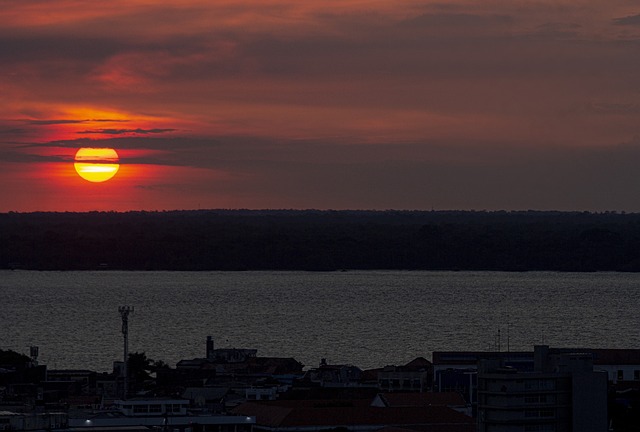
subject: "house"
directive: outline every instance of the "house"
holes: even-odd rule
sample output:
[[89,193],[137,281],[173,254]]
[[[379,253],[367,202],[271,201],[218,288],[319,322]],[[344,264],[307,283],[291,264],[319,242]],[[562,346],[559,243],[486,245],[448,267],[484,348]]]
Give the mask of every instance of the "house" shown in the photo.
[[46,375],[47,381],[54,382],[63,381],[76,382],[80,383],[81,390],[83,394],[88,394],[95,391],[96,386],[97,372],[88,370],[66,369],[68,370],[47,370]]
[[326,359],[322,358],[319,367],[310,369],[304,376],[303,380],[318,384],[325,387],[355,387],[359,386],[364,372],[358,367],[351,365],[332,365],[327,363]]
[[224,412],[224,405],[225,397],[229,394],[229,389],[225,387],[190,387],[185,389],[182,395],[182,398],[189,400],[191,409],[192,408],[198,409],[210,412]]
[[214,342],[211,336],[207,336],[206,353],[205,358],[185,359],[178,362],[175,370],[171,369],[159,370],[157,374],[157,384],[168,386],[186,382],[189,386],[216,385],[223,385],[230,387],[237,383],[242,383],[246,386],[259,386],[258,381],[267,378],[273,378],[278,384],[291,385],[295,379],[303,376],[303,364],[290,357],[258,357],[256,349],[240,349],[234,348],[214,349]]
[[111,373],[103,372],[103,373],[96,375],[96,394],[103,396],[107,398],[114,398],[122,394],[122,387],[123,383],[119,376],[115,374]]
[[256,357],[258,351],[254,349],[238,349],[234,348],[220,349],[214,349],[214,341],[212,336],[207,336],[206,345],[206,359],[212,362],[227,363],[232,363],[245,362],[248,358]]
[[382,391],[417,391],[422,392],[431,389],[433,372],[433,366],[431,362],[422,357],[418,357],[410,362],[403,366],[387,366],[377,370],[377,382],[378,388]]

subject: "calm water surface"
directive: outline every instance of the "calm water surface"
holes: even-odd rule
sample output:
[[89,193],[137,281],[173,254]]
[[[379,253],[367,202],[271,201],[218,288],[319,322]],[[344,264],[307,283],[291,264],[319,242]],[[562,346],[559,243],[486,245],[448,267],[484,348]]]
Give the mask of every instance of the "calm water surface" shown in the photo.
[[182,358],[204,357],[206,335],[213,335],[217,347],[257,348],[259,355],[293,357],[311,367],[323,357],[334,363],[351,363],[363,368],[405,363],[420,355],[430,359],[432,350],[493,350],[499,341],[502,350],[531,350],[532,345],[545,342],[552,346],[634,348],[640,347],[640,274],[600,273],[547,273],[350,271],[325,273],[295,272],[50,272],[0,271],[0,348],[27,353],[30,345],[40,346],[40,361],[50,368],[86,368],[101,371],[111,370],[112,362],[122,357],[121,321],[117,306],[130,305],[136,308],[130,319],[130,351],[144,351],[148,357],[174,364]]

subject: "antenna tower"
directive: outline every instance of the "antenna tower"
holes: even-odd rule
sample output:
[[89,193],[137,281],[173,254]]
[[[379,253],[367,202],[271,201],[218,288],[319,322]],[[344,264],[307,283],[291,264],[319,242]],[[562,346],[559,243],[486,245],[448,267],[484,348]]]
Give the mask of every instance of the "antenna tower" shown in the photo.
[[128,322],[129,314],[134,312],[134,308],[127,306],[120,306],[118,310],[121,316],[122,322],[122,331],[124,342],[124,356],[123,375],[124,379],[123,394],[123,400],[126,400],[127,395],[128,391]]

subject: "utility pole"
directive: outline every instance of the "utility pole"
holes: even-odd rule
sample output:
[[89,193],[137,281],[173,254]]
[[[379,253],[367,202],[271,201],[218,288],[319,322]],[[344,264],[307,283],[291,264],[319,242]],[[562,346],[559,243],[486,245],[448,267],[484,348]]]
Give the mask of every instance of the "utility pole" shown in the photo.
[[120,306],[118,309],[121,316],[122,322],[122,332],[124,340],[124,356],[123,375],[124,377],[123,400],[126,400],[128,391],[128,320],[129,314],[134,312],[134,308],[127,306]]

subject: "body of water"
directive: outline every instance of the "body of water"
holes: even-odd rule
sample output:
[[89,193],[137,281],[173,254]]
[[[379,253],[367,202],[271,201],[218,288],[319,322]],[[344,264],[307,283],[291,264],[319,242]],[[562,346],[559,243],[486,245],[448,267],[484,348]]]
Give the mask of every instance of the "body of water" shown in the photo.
[[293,357],[308,366],[316,366],[323,357],[332,363],[351,363],[363,368],[405,363],[420,355],[430,359],[433,351],[460,350],[531,350],[534,344],[545,343],[555,347],[634,348],[640,347],[640,273],[544,273],[361,271],[335,272],[56,272],[2,271],[0,275],[0,347],[28,354],[30,345],[40,346],[40,362],[51,368],[79,368],[110,372],[114,360],[122,359],[121,319],[117,308],[125,304],[136,308],[129,321],[131,352],[144,351],[150,358],[174,365],[182,358],[204,357],[206,335],[213,336],[217,348],[257,348],[258,355]]

